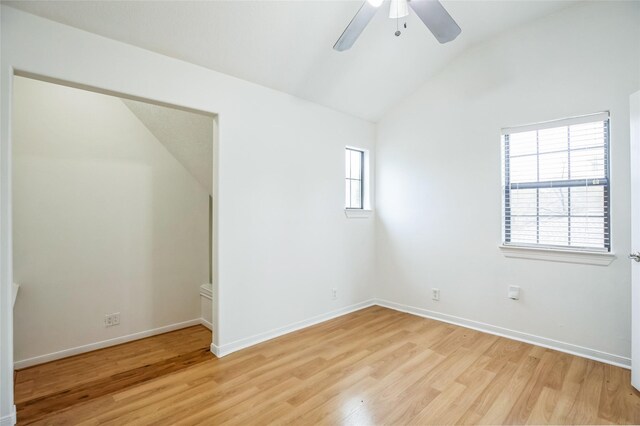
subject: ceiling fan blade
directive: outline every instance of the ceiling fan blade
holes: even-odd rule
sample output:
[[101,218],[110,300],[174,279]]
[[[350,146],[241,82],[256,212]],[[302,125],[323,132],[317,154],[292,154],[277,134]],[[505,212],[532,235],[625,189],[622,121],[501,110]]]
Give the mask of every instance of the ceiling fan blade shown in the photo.
[[429,29],[440,43],[446,43],[452,41],[461,33],[461,29],[438,0],[410,0],[409,3],[410,6]]
[[336,51],[343,51],[351,48],[364,29],[371,20],[377,11],[377,7],[372,5],[369,1],[365,0],[361,7],[351,21],[333,47]]

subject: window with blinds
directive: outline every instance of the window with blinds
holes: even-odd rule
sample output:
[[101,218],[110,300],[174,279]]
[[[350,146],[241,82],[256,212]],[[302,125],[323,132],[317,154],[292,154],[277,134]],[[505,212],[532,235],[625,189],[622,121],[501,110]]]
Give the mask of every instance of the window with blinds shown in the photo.
[[502,129],[503,149],[504,245],[530,246],[586,250],[610,251],[609,128],[609,113],[601,113],[533,125]]

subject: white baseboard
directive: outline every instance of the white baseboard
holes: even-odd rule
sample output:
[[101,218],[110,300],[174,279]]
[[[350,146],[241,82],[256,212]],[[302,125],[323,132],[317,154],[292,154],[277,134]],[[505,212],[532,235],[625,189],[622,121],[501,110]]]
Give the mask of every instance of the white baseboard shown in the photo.
[[212,323],[203,318],[200,318],[200,324],[204,326],[210,330],[214,330],[213,329]]
[[[219,346],[211,344],[211,352],[218,357],[223,357],[232,353],[298,330],[305,328],[375,305],[468,328],[487,333],[559,351],[586,358],[629,369],[631,365],[631,359],[626,357],[522,332],[472,320],[415,307],[380,299],[371,299],[285,326]],[[201,317],[197,319],[183,322],[107,340],[14,362],[14,368],[19,369],[127,342],[199,324],[212,330],[212,324]],[[6,416],[0,419],[0,426],[5,426],[4,422],[12,416]]]
[[172,331],[191,326],[202,324],[202,320],[200,318],[173,324],[141,332],[131,334],[115,338],[93,343],[72,348],[52,353],[26,359],[14,362],[14,369],[20,369],[72,356],[136,340]]
[[13,404],[11,413],[7,415],[0,417],[0,426],[13,426],[17,423],[16,410],[16,406],[14,405]]
[[219,347],[213,343],[212,342],[210,346],[210,350],[217,358],[221,358],[223,356],[221,351]]
[[613,365],[628,369],[631,369],[631,359],[629,358],[548,338],[472,320],[380,299],[374,299],[350,306],[286,326],[220,346],[211,344],[211,352],[218,357],[222,357],[232,353],[283,335],[295,331],[368,307],[375,305],[468,328],[487,333],[543,347]]
[[245,348],[270,340],[292,332],[348,314],[374,305],[374,299],[362,302],[320,315],[282,327],[246,338],[241,339],[224,345],[218,346],[211,344],[211,352],[218,357],[222,357]]
[[543,347],[613,365],[629,369],[631,368],[631,359],[629,358],[547,338],[476,321],[415,307],[380,299],[376,299],[375,304],[380,306],[399,311],[448,323],[495,335]]

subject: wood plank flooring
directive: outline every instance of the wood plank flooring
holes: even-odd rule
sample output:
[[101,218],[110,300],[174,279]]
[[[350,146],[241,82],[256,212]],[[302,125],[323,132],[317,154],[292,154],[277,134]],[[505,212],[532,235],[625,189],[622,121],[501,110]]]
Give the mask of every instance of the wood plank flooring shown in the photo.
[[209,348],[211,341],[211,331],[202,326],[195,326],[127,343],[39,365],[32,368],[26,368],[17,371],[15,385],[15,403],[19,405],[24,402],[79,386],[102,379],[107,379],[112,376],[205,348]]
[[372,307],[270,341],[220,359],[209,354],[210,332],[203,327],[193,327],[39,366],[17,372],[16,397],[19,424],[110,424],[114,425],[279,424],[588,424],[640,424],[640,395],[630,385],[630,372],[624,369],[483,333],[378,307]]

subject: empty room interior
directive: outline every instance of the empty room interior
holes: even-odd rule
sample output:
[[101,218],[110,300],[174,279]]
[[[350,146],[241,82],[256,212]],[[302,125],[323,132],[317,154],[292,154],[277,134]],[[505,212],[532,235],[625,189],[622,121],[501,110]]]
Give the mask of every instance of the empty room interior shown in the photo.
[[640,424],[640,0],[292,0],[116,1],[0,0],[0,425],[247,425]]

